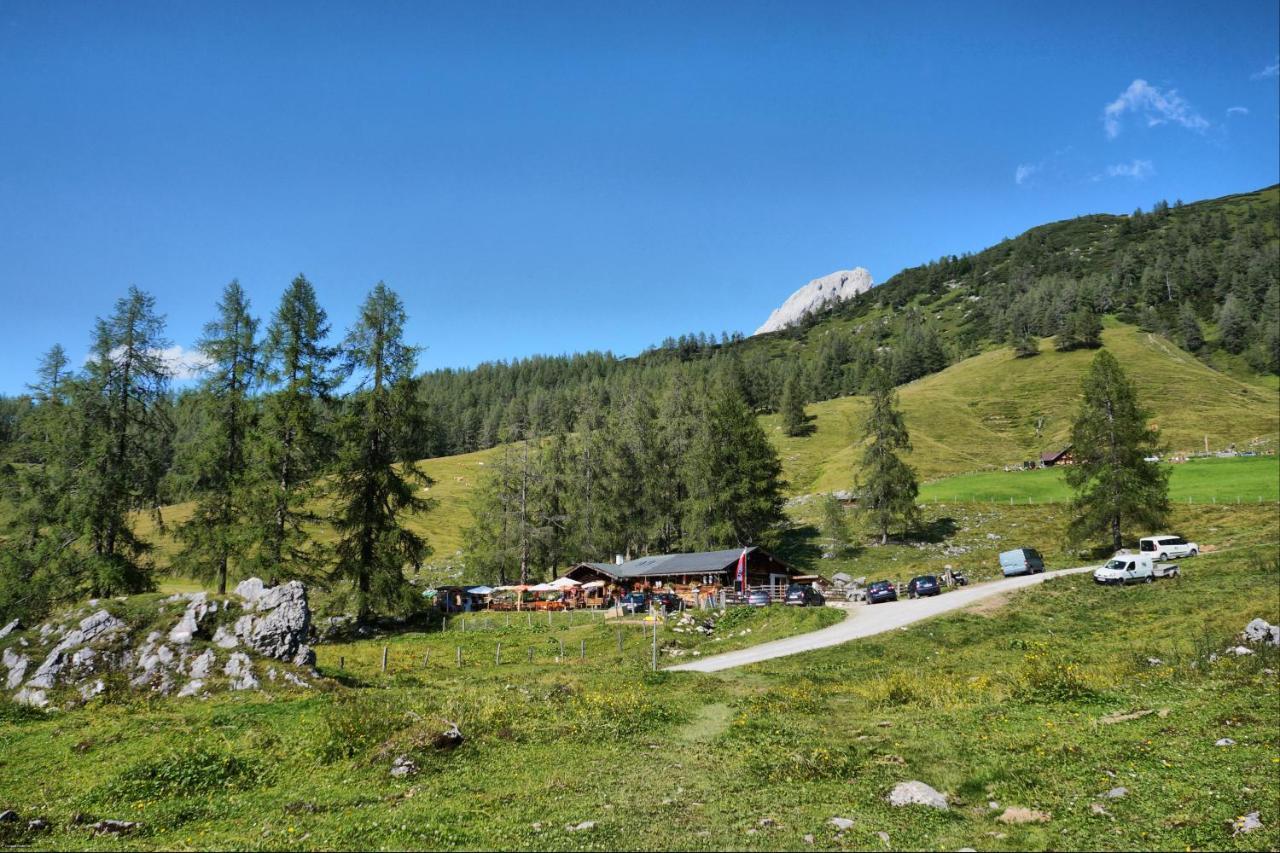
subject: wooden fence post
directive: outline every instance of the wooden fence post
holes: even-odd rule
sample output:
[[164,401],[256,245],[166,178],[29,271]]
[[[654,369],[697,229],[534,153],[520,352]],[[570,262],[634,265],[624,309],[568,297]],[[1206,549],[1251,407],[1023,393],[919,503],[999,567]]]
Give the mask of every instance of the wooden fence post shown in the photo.
[[498,642],[496,647],[495,658],[495,665],[501,665],[501,642]]
[[585,661],[585,639],[580,640],[580,659]]
[[458,667],[461,667],[463,663],[463,657],[462,650],[461,646],[456,646],[456,658]]
[[531,665],[534,660],[534,650],[531,646],[528,650],[528,660]]
[[344,670],[345,666],[345,657],[340,655],[340,659],[339,668],[340,670]]
[[385,674],[387,670],[388,656],[388,647],[384,645],[382,653],[381,670]]

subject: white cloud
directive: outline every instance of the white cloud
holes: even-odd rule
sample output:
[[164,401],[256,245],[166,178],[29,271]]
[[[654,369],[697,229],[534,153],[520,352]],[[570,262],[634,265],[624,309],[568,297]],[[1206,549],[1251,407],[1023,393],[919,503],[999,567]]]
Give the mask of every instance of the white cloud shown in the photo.
[[1108,138],[1115,138],[1120,133],[1122,117],[1127,113],[1141,114],[1146,120],[1149,127],[1174,122],[1192,130],[1205,131],[1211,124],[1196,112],[1186,100],[1173,89],[1165,90],[1152,86],[1142,79],[1135,79],[1119,97],[1104,108],[1103,123]]
[[208,358],[198,350],[186,350],[180,345],[174,345],[157,352],[168,366],[174,379],[181,380],[188,380],[196,377],[211,364]]
[[1251,75],[1251,79],[1257,80],[1280,77],[1280,56],[1278,56],[1275,62],[1263,68],[1262,70]]
[[1241,106],[1232,106],[1225,111],[1229,115],[1248,115],[1249,111],[1248,108]]
[[1022,185],[1034,175],[1043,169],[1043,163],[1038,163],[1034,164],[1022,164],[1018,165],[1015,171],[1015,183],[1020,186]]
[[[211,364],[210,360],[198,350],[188,350],[177,344],[163,349],[153,351],[165,364],[168,368],[172,378],[179,381],[184,381],[196,378]],[[123,350],[119,348],[113,350],[111,356],[114,361]],[[84,360],[86,364],[95,358],[90,353]]]
[[1129,163],[1112,165],[1107,167],[1105,173],[1105,177],[1127,177],[1136,180],[1142,180],[1154,174],[1155,170],[1151,161],[1135,159]]

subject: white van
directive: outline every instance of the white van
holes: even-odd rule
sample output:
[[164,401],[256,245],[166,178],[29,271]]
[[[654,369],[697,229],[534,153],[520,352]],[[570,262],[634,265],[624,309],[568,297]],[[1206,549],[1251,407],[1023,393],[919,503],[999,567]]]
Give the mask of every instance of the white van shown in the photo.
[[1095,582],[1102,584],[1110,584],[1149,583],[1159,577],[1176,577],[1181,573],[1175,563],[1155,563],[1149,554],[1134,554],[1122,551],[1117,553],[1107,564],[1095,570],[1093,574]]
[[1181,557],[1198,556],[1199,548],[1197,544],[1175,535],[1162,534],[1143,538],[1139,540],[1139,552],[1159,560],[1177,559]]

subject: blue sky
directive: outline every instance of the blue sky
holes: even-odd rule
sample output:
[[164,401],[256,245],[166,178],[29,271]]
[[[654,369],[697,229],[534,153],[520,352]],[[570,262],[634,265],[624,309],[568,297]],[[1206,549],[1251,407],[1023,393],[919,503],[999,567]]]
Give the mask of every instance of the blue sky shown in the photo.
[[753,330],[795,287],[836,269],[865,265],[877,281],[941,254],[977,250],[1046,220],[1255,189],[1280,180],[1280,21],[1276,2],[1059,4],[1037,11],[1028,4],[699,3],[37,3],[0,0],[0,393],[19,392],[47,346],[60,341],[75,358],[86,353],[92,321],[133,283],[155,294],[175,344],[190,348],[225,282],[238,277],[263,316],[298,271],[313,280],[339,334],[372,284],[383,279],[404,298],[424,368],[600,348],[628,355],[681,331]]

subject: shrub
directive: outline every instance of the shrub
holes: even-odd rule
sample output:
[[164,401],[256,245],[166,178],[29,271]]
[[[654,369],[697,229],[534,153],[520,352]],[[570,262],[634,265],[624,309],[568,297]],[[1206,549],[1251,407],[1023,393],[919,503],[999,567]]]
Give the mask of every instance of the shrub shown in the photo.
[[141,761],[127,768],[108,784],[101,793],[109,797],[130,800],[197,795],[229,790],[240,790],[254,787],[266,777],[266,767],[258,760],[200,744],[196,744]]

